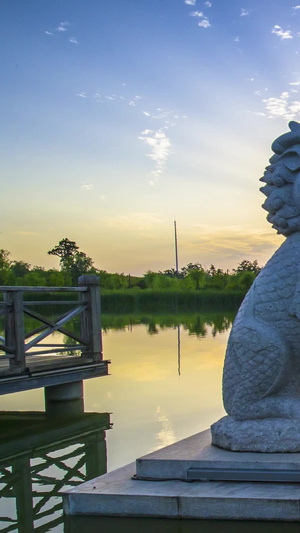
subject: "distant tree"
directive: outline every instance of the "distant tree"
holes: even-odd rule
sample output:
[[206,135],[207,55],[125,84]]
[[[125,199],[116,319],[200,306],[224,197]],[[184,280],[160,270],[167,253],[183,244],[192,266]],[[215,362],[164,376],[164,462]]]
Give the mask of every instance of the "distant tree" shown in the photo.
[[16,277],[17,278],[23,278],[30,270],[31,266],[29,263],[22,261],[13,261],[10,266],[11,270]]
[[261,266],[260,268],[258,265],[257,259],[252,262],[249,260],[244,260],[239,263],[239,264],[237,268],[232,270],[237,274],[240,274],[244,272],[252,272],[256,275],[258,275],[261,270]]
[[59,257],[61,269],[67,272],[71,277],[71,283],[76,286],[78,277],[91,271],[93,267],[93,260],[84,253],[80,251],[75,241],[71,241],[67,238],[63,238],[52,250],[48,251],[48,255],[54,255]]

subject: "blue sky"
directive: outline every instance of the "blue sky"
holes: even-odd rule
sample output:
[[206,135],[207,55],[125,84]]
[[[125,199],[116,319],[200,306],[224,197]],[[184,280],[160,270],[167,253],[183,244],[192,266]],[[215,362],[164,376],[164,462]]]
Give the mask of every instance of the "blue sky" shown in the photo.
[[300,4],[291,1],[187,0],[25,0],[2,0],[1,5],[1,132],[2,188],[1,247],[10,250],[13,258],[49,267],[58,263],[45,253],[64,237],[75,240],[83,251],[93,258],[97,267],[112,271],[141,274],[148,269],[158,270],[174,266],[173,219],[177,218],[180,267],[191,261],[230,269],[243,259],[257,259],[262,265],[282,241],[266,223],[258,180],[267,164],[273,139],[287,130],[288,120],[300,120]]

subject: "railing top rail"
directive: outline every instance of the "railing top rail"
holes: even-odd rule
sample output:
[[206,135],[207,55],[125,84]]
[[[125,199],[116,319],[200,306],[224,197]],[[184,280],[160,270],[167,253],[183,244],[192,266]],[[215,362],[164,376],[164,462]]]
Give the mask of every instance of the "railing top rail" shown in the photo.
[[47,287],[33,286],[35,287],[29,286],[0,286],[0,291],[3,292],[9,292],[7,291],[14,292],[20,291],[25,292],[87,292],[89,288],[85,287]]

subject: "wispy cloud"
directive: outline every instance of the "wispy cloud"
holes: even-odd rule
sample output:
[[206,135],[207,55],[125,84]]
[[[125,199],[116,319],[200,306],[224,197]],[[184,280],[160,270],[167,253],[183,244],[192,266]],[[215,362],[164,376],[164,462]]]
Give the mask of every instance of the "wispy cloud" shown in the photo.
[[55,34],[53,32],[49,32],[47,29],[44,33],[48,35],[54,36],[53,35]]
[[57,27],[57,31],[62,32],[68,31],[68,27],[70,26],[70,23],[67,21],[63,22],[60,22],[59,26]]
[[80,92],[82,93],[75,93],[75,97],[76,96],[83,98],[87,98],[87,96],[85,92]]
[[129,230],[140,231],[142,232],[148,229],[152,229],[153,227],[163,223],[164,219],[159,215],[155,213],[139,212],[130,212],[130,213],[107,219],[106,224],[110,227]]
[[292,8],[292,9],[296,10],[300,9],[300,5],[297,5]]
[[155,131],[147,129],[142,132],[138,139],[142,140],[151,150],[147,157],[150,157],[155,163],[155,167],[153,171],[151,171],[151,177],[150,184],[154,186],[154,183],[158,181],[159,176],[163,173],[168,158],[172,150],[171,145],[170,139],[166,135],[162,128]]
[[242,17],[244,16],[248,16],[250,14],[250,10],[249,9],[241,8],[240,16]]
[[300,111],[300,101],[292,99],[289,92],[285,91],[278,97],[271,97],[267,99],[263,99],[267,113],[268,118],[282,118],[285,120],[290,120],[294,119],[299,115]]
[[234,38],[235,43],[236,42],[240,42],[240,37],[238,36]]
[[106,195],[100,195],[100,200],[103,201],[106,199]]
[[300,81],[296,81],[298,82],[290,82],[289,85],[294,86],[299,86],[300,85]]
[[93,190],[94,186],[91,182],[90,184],[84,184],[81,186],[81,190],[82,189],[86,191],[88,191]]
[[204,16],[203,13],[204,12],[194,11],[190,13],[190,16],[195,17],[200,17],[200,18]]
[[293,39],[293,36],[291,30],[288,30],[284,31],[279,25],[275,25],[272,30],[271,33],[276,35],[281,38],[281,40],[289,39]]
[[207,6],[208,7],[212,7],[212,3],[208,0],[205,2],[206,7]]
[[74,44],[78,44],[78,42],[76,38],[72,37],[70,37],[69,40],[70,43]]
[[196,6],[196,0],[184,0],[185,4],[194,6],[195,4]]

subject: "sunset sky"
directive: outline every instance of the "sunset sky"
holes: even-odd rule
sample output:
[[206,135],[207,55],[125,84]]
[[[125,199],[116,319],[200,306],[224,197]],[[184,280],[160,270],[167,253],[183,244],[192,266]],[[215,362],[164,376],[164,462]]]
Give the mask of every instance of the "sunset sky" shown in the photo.
[[266,214],[260,207],[263,200],[258,181],[271,155],[270,146],[275,137],[287,131],[289,119],[300,120],[300,4],[286,0],[67,0],[2,0],[0,9],[1,31],[1,182],[2,204],[0,247],[10,251],[12,259],[27,261],[33,265],[58,266],[57,258],[48,256],[46,252],[65,236],[75,241],[100,269],[136,274],[174,267],[173,220],[177,219],[180,268],[191,261],[230,269],[243,259],[257,259],[262,266],[282,241],[266,221]]

